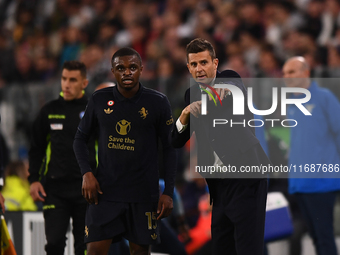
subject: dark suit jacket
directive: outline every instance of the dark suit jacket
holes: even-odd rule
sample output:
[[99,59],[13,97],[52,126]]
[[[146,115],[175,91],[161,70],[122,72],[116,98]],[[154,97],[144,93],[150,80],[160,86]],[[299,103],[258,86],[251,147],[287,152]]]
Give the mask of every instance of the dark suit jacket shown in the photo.
[[[228,96],[222,102],[222,107],[218,102],[216,107],[212,101],[208,101],[207,111],[207,115],[201,115],[197,118],[191,116],[189,124],[185,131],[179,133],[175,124],[172,134],[172,145],[176,148],[182,147],[190,138],[193,131],[195,131],[197,142],[197,150],[198,166],[209,165],[213,165],[214,161],[213,152],[214,150],[225,166],[235,166],[238,171],[241,166],[258,166],[271,164],[255,135],[255,129],[248,126],[248,120],[253,119],[253,115],[249,110],[247,104],[247,92],[243,84],[240,76],[235,72],[231,70],[227,70],[222,72],[217,72],[215,82],[219,83],[220,79],[229,84],[235,85],[242,90],[244,97],[244,104],[245,115],[233,115],[233,96]],[[195,101],[201,101],[201,91],[197,83],[188,89],[185,94],[186,106]],[[251,185],[264,178],[261,174],[256,174],[256,178],[250,178],[244,174],[244,178],[236,178],[232,180],[246,185]],[[222,179],[216,179],[206,178],[212,198],[216,196],[214,193],[214,188]],[[217,125],[213,127],[213,119],[225,119],[229,122],[224,125]],[[230,125],[231,120],[238,123],[246,123]],[[226,175],[227,178],[233,175]],[[240,175],[235,176],[240,177]]]

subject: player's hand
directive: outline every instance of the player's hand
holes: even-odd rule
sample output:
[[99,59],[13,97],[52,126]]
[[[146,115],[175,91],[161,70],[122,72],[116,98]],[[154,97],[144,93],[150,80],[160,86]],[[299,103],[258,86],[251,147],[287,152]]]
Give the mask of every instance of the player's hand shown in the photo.
[[3,213],[5,213],[5,207],[4,202],[5,200],[1,193],[0,194],[0,205]]
[[97,180],[94,176],[92,172],[88,172],[83,175],[82,190],[82,194],[89,204],[95,203],[97,206],[98,202],[98,193],[103,194],[103,193],[100,188],[99,184]]
[[192,103],[186,107],[184,109],[181,114],[179,118],[181,123],[184,125],[187,125],[189,122],[190,113],[191,114],[198,118],[201,113],[201,101],[197,101]]
[[[46,194],[44,189],[41,183],[39,182],[33,182],[30,186],[30,194],[33,200],[36,201],[40,201],[44,202],[45,201],[44,197],[46,197]],[[39,193],[40,191],[41,195]],[[40,196],[42,195],[43,197]]]
[[190,114],[194,115],[197,119],[201,113],[201,103],[203,102],[199,101],[196,101],[192,103],[188,106],[185,108],[188,108]]
[[158,204],[157,214],[159,214],[157,218],[157,220],[161,219],[170,215],[172,211],[173,207],[173,200],[170,196],[162,194],[160,198]]
[[[229,89],[217,88],[215,89],[221,100],[222,100],[227,97],[230,92],[230,90]],[[209,100],[213,100],[212,99],[209,95]],[[218,100],[217,96],[215,96],[215,99]]]

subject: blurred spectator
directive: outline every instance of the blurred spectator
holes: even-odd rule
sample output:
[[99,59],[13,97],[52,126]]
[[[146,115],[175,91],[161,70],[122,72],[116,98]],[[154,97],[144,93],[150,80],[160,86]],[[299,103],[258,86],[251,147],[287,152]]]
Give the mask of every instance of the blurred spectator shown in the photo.
[[34,65],[37,78],[37,80],[44,82],[52,78],[55,73],[55,70],[56,66],[53,60],[52,60],[45,56],[40,56],[34,59]]
[[0,56],[1,54],[0,63],[0,88],[6,86],[6,82],[10,81],[11,77],[13,77],[12,74],[14,67],[15,69],[14,55],[14,51],[13,47],[9,42],[8,38],[8,34],[3,31],[0,34]]
[[[327,77],[334,78],[339,78],[340,76],[340,46],[334,47],[329,45],[327,49],[328,53],[327,64],[328,68],[323,72],[326,72]],[[340,98],[340,90],[339,83],[338,79],[328,79],[327,83],[327,87],[339,98]]]
[[256,40],[260,40],[264,38],[265,32],[265,28],[263,24],[262,19],[261,9],[259,4],[258,1],[243,1],[245,2],[241,2],[238,9],[240,17],[241,23],[239,27],[239,31],[244,32],[248,32],[246,33],[250,35]]
[[248,31],[244,30],[240,32],[240,38],[239,43],[240,43],[243,54],[243,56],[250,69],[252,73],[254,73],[257,65],[260,54],[261,47],[260,42],[253,34]]
[[233,40],[229,42],[225,45],[225,47],[224,52],[227,57],[227,60],[230,56],[231,57],[234,55],[242,55],[242,49],[238,41],[234,40]]
[[211,254],[212,244],[210,241],[211,239],[211,223],[212,209],[212,205],[210,205],[210,198],[209,194],[204,194],[199,198],[198,207],[200,214],[195,227],[191,228],[189,232],[190,240],[186,245],[186,250],[189,255],[194,254],[198,255],[199,254],[203,255],[204,254]]
[[98,34],[96,37],[96,44],[98,44],[101,48],[106,49],[112,45],[114,36],[116,33],[118,29],[116,25],[112,22],[105,22],[101,24],[99,28]]
[[196,178],[193,178],[185,187],[181,194],[182,194],[182,199],[185,213],[186,221],[187,221],[190,228],[194,227],[197,223],[200,214],[198,206],[200,197],[205,194],[207,193],[207,185],[204,178],[200,177],[201,176],[196,176]]
[[5,206],[8,211],[36,211],[37,207],[30,195],[30,186],[27,178],[29,174],[28,169],[28,165],[21,161],[14,161],[9,163],[5,170],[5,184],[2,193],[5,199]]
[[[332,165],[339,164],[340,132],[340,119],[337,113],[340,109],[340,103],[336,98],[329,90],[319,87],[316,82],[310,80],[310,70],[304,58],[302,57],[294,57],[287,60],[283,67],[283,76],[286,80],[286,87],[296,87],[308,89],[311,95],[311,99],[305,104],[312,116],[306,116],[294,105],[289,106],[287,111],[289,119],[293,119],[300,124],[291,129],[290,144],[289,165],[304,166],[309,165],[312,171],[312,167],[319,164],[326,165]],[[334,171],[330,171],[316,172],[315,178],[311,178],[310,173],[304,172],[304,174],[295,173],[291,172],[289,177],[289,193],[294,194],[313,241],[317,255],[336,255],[337,253],[333,228],[333,213],[336,195],[340,188],[340,181],[336,178],[332,178],[328,174]],[[290,97],[295,99],[305,97],[300,93],[295,93]]]
[[328,60],[327,64],[328,68],[328,73],[330,77],[340,77],[340,47],[335,47],[329,46],[328,49]]
[[7,77],[7,81],[21,84],[32,82],[37,80],[37,76],[31,59],[29,56],[28,52],[25,48],[25,46],[20,47],[22,48],[17,48],[15,54],[15,68],[12,72],[10,76]]
[[318,37],[318,43],[323,46],[326,45],[331,42],[331,38],[334,37],[337,28],[339,28],[340,24],[340,14],[339,16],[340,9],[340,5],[339,1],[335,0],[326,0],[325,3],[325,8],[321,18],[322,25],[322,29]]
[[227,43],[234,39],[237,32],[237,29],[240,23],[239,18],[233,4],[230,2],[226,2],[216,10],[219,17],[220,21],[216,27],[214,36],[217,40],[222,41]]
[[251,77],[251,73],[244,60],[243,56],[238,54],[234,54],[229,57],[227,62],[226,63],[222,65],[221,70],[228,69],[234,70],[240,74],[242,78],[249,78]]
[[329,77],[330,76],[326,69],[322,64],[322,60],[320,56],[322,53],[321,51],[317,52],[309,51],[304,54],[303,55],[303,56],[305,59],[311,70],[311,74],[310,76],[314,78],[314,77],[318,77],[320,78],[325,77]]
[[313,38],[314,40],[317,39],[320,34],[322,30],[322,22],[321,20],[325,5],[324,6],[324,1],[320,0],[311,0],[308,5],[307,10],[307,11],[304,15],[304,23],[302,27],[306,33],[310,34]]
[[79,57],[79,53],[81,49],[81,43],[80,38],[81,40],[81,34],[80,30],[76,27],[69,26],[66,30],[65,32],[64,39],[64,45],[61,53],[60,64],[60,68],[64,62],[72,60],[80,58]]
[[282,46],[282,39],[283,35],[292,30],[295,30],[301,26],[303,21],[302,17],[295,10],[293,3],[288,1],[276,1],[270,2],[269,0],[265,5],[263,13],[264,15],[264,21],[266,28],[266,38],[265,36],[267,42],[273,44],[279,50]]
[[277,78],[281,77],[281,72],[280,67],[281,65],[278,58],[275,55],[272,48],[269,46],[270,47],[265,47],[261,50],[259,60],[257,75],[257,77]]
[[161,57],[158,61],[158,65],[155,71],[156,78],[151,81],[147,83],[150,87],[159,91],[166,94],[171,104],[172,109],[173,117],[177,117],[179,116],[183,106],[183,99],[178,96],[180,93],[184,93],[185,88],[176,74],[175,70],[175,64],[170,58],[166,57]]
[[56,1],[55,1],[52,13],[52,15],[46,20],[45,25],[45,29],[48,33],[52,33],[66,27],[68,23],[68,10],[69,6],[68,4],[68,0],[58,0]]
[[34,34],[34,10],[30,8],[30,10],[27,6],[26,7],[24,2],[22,2],[18,5],[17,9],[18,7],[16,14],[16,24],[13,30],[13,38],[14,42],[19,43],[23,41],[29,36]]

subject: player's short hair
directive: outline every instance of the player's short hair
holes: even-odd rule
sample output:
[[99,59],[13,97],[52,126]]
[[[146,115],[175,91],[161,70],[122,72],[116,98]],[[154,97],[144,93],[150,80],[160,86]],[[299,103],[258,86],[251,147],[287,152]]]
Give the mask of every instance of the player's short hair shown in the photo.
[[128,47],[124,47],[116,51],[113,55],[111,61],[111,65],[113,66],[114,59],[117,57],[128,56],[137,56],[140,62],[140,65],[142,65],[142,60],[140,55],[137,51],[133,49]]
[[211,43],[208,41],[204,39],[200,38],[197,38],[193,40],[186,46],[186,50],[187,60],[188,62],[188,57],[190,53],[197,53],[202,52],[207,50],[212,59],[214,59],[216,58],[216,54],[214,49]]
[[85,64],[79,61],[71,60],[73,61],[65,61],[62,67],[62,71],[64,69],[71,71],[76,71],[76,70],[80,71],[82,77],[85,78],[86,78],[87,73]]

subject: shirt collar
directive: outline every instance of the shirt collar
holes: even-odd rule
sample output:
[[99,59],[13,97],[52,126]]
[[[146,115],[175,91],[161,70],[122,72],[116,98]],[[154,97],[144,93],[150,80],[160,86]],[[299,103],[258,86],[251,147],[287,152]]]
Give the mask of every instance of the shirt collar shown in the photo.
[[78,103],[87,102],[87,98],[85,94],[85,91],[84,90],[82,91],[83,95],[81,98],[70,100],[65,100],[64,98],[62,90],[59,95],[59,100],[68,104],[73,103],[71,104],[76,103]]
[[308,89],[310,91],[312,91],[316,89],[317,87],[317,83],[314,81],[312,81]]
[[133,102],[134,103],[136,103],[140,97],[144,89],[144,88],[140,82],[139,84],[139,89],[135,95],[131,98],[125,98],[118,90],[118,85],[114,86],[113,89],[113,94],[115,98],[116,101],[121,102],[119,101],[129,100]]
[[[209,86],[214,87],[214,83],[216,79],[216,76],[215,76],[212,81],[208,84]],[[204,86],[205,85],[200,85],[199,83],[199,87],[202,88],[204,88],[208,90],[209,91],[211,90],[209,88]]]

